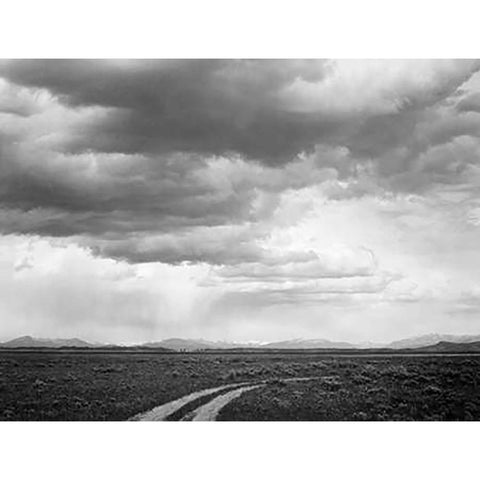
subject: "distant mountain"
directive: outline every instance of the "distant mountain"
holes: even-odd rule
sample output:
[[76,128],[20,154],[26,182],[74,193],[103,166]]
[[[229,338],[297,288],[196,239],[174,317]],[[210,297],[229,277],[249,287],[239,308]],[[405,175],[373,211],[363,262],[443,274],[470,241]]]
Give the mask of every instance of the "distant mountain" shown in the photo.
[[22,336],[6,342],[0,343],[0,347],[5,348],[58,348],[65,347],[88,348],[93,348],[101,346],[100,344],[95,344],[87,342],[77,338],[61,339],[35,338],[30,336]]
[[388,348],[398,349],[411,348],[420,348],[435,345],[442,342],[453,343],[468,343],[480,341],[480,335],[460,335],[438,334],[429,334],[420,336],[408,338],[392,342],[390,344],[384,345]]
[[382,348],[386,348],[386,345],[382,343],[365,341],[358,344],[355,344],[354,348],[363,349],[369,349]]
[[192,339],[170,338],[161,341],[145,343],[139,346],[146,348],[165,348],[180,351],[190,351],[210,349],[222,349],[245,348],[252,348],[252,346],[258,344],[246,344],[230,342],[216,341],[210,341],[202,339]]
[[180,351],[187,351],[231,349],[336,349],[360,348],[358,346],[345,342],[334,342],[323,339],[298,339],[261,344],[252,342],[250,343],[241,343],[221,341],[212,341],[201,339],[193,339],[171,338],[155,342],[151,342],[123,347],[116,345],[93,344],[76,338],[64,339],[35,338],[30,336],[23,336],[0,344],[0,348],[59,348],[64,347],[118,349],[116,348],[140,349],[144,348],[149,349],[158,349]]
[[344,342],[337,342],[331,341],[324,339],[295,339],[291,340],[277,342],[273,342],[263,345],[262,344],[262,348],[275,349],[343,349],[359,348],[359,347],[350,343]]
[[196,339],[171,338],[159,341],[127,346],[108,344],[92,343],[76,338],[59,339],[39,338],[28,336],[23,336],[0,344],[0,348],[86,348],[90,349],[97,348],[112,350],[116,349],[125,350],[131,350],[154,349],[158,351],[190,351],[234,349],[304,350],[311,349],[356,349],[360,350],[371,349],[392,349],[396,350],[407,349],[436,352],[473,351],[480,351],[480,335],[451,335],[429,334],[400,340],[385,344],[366,342],[358,344],[343,342],[332,341],[325,339],[296,339],[266,343],[242,343]]
[[214,349],[316,349],[369,349],[382,348],[399,349],[420,348],[433,346],[441,342],[445,342],[455,344],[466,344],[480,340],[480,335],[447,335],[432,334],[403,339],[386,344],[367,342],[356,344],[347,342],[335,341],[324,339],[296,339],[258,344],[260,343],[240,343],[220,341],[212,341],[201,339],[170,338],[156,342],[143,343],[140,347],[145,348],[165,348],[180,351],[190,351]]
[[437,344],[415,349],[423,352],[436,353],[456,353],[454,352],[463,353],[473,353],[477,352],[480,353],[480,341],[476,341],[467,343],[459,343],[442,341]]
[[144,343],[140,347],[151,348],[166,348],[181,351],[189,351],[213,349],[310,349],[359,348],[356,346],[346,342],[334,342],[323,339],[298,339],[266,343],[242,343],[219,341],[212,341],[201,339],[192,339],[170,338],[161,341]]

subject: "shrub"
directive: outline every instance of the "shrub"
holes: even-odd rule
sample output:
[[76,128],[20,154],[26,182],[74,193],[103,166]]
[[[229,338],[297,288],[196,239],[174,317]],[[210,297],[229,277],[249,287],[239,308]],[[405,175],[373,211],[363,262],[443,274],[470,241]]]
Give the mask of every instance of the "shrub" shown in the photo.
[[228,380],[236,380],[238,376],[238,372],[235,370],[230,370],[226,376],[225,379]]
[[367,413],[361,411],[359,412],[355,412],[353,415],[353,419],[356,421],[365,421],[369,418],[368,417]]
[[280,379],[272,379],[268,381],[267,384],[270,385],[281,387],[283,387],[287,386],[287,382],[284,381]]

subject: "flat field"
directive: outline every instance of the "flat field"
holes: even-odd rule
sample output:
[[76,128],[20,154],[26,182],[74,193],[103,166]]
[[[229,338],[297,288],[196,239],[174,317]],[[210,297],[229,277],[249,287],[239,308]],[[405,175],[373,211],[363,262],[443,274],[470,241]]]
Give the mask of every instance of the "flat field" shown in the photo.
[[[262,387],[247,392],[224,407],[217,420],[480,420],[480,356],[336,356],[312,352],[296,353],[211,353],[52,352],[20,352],[2,351],[0,355],[0,420],[125,420],[136,414],[196,391],[231,383],[267,381]],[[309,381],[293,382],[281,380],[299,377],[317,377]]]

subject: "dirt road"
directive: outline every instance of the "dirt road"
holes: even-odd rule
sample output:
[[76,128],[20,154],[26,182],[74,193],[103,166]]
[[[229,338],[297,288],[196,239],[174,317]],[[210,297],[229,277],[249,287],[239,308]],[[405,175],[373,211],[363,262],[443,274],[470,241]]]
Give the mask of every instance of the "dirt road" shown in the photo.
[[218,396],[206,404],[199,407],[195,410],[182,418],[182,421],[215,421],[218,414],[226,405],[246,392],[255,389],[265,386],[261,383],[260,385],[246,386],[239,388]]
[[181,398],[156,407],[149,411],[135,415],[134,417],[130,418],[130,421],[163,421],[184,406],[200,398],[237,386],[245,385],[243,383],[236,384],[229,384],[192,393]]
[[[235,399],[241,396],[245,392],[266,386],[271,380],[262,380],[255,382],[245,382],[228,384],[192,393],[181,398],[156,407],[151,410],[134,416],[129,420],[136,421],[163,421],[167,420],[177,412],[181,415],[183,412],[178,411],[192,403],[191,411],[187,412],[181,419],[183,421],[215,421],[218,414],[225,406]],[[295,378],[275,379],[276,382],[286,382],[284,383],[311,381],[320,379],[322,377],[293,377]],[[205,398],[205,404],[196,407],[200,399],[217,394],[219,395],[209,401]],[[231,390],[226,393],[221,394],[220,393],[226,390]]]

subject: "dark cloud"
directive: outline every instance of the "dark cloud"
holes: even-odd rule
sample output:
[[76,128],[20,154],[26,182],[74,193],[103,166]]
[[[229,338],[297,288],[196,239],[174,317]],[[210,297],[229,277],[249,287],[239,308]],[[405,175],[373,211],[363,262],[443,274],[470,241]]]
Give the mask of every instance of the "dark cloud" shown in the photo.
[[[376,66],[367,62],[344,67],[328,61],[294,60],[198,60],[158,61],[36,60],[1,62],[0,139],[0,232],[75,238],[101,254],[134,262],[206,262],[218,265],[258,262],[268,266],[268,255],[257,245],[267,236],[283,193],[330,182],[325,195],[337,200],[381,192],[427,191],[434,184],[468,182],[469,169],[479,157],[480,118],[476,110],[477,95],[459,88],[479,68],[476,62],[410,63],[391,74],[388,61]],[[293,214],[286,223],[296,223]]]
[[468,95],[459,102],[457,106],[458,111],[463,112],[473,112],[480,113],[480,93],[476,92]]
[[[415,125],[409,116],[445,98],[469,77],[477,66],[473,63],[459,63],[457,70],[443,72],[433,79],[430,91],[422,85],[418,90],[397,81],[388,100],[388,111],[384,112],[381,107],[385,101],[381,91],[372,97],[371,103],[346,111],[338,97],[328,100],[341,103],[335,109],[328,103],[305,109],[301,89],[293,95],[286,93],[291,86],[303,82],[306,88],[314,88],[335,75],[335,67],[331,62],[306,60],[179,60],[155,61],[37,60],[6,62],[0,69],[0,74],[10,81],[23,86],[46,89],[66,104],[76,106],[99,106],[107,108],[109,113],[99,121],[93,121],[61,146],[67,152],[89,151],[156,154],[179,151],[207,154],[223,154],[231,152],[272,164],[284,163],[300,152],[312,150],[317,143],[345,144],[356,153],[367,156],[374,156],[388,151],[401,143]],[[360,97],[366,93],[360,90],[346,93]]]
[[[82,235],[111,240],[121,239],[122,247],[116,246],[106,250],[126,252],[125,245],[133,245],[135,236],[170,234],[188,235],[192,228],[238,225],[258,222],[270,215],[278,205],[280,193],[287,189],[304,187],[336,176],[334,165],[340,170],[348,169],[349,158],[345,152],[320,148],[314,157],[291,162],[285,171],[245,161],[239,157],[206,157],[195,154],[180,153],[155,157],[151,156],[115,154],[91,154],[67,155],[48,151],[23,149],[11,141],[0,145],[0,170],[4,179],[0,186],[0,227],[3,233],[30,233],[57,237]],[[153,259],[155,253],[166,252],[160,258],[172,262],[173,252],[149,247],[140,254],[136,248],[131,250],[130,258],[138,261],[142,258]],[[183,258],[192,260],[198,256],[184,253]],[[182,258],[178,244],[174,250],[178,258]]]
[[257,245],[256,240],[262,234],[253,227],[246,226],[236,227],[228,226],[190,228],[182,231],[177,230],[173,233],[144,235],[140,233],[130,234],[123,238],[116,236],[112,238],[95,238],[85,240],[95,253],[108,257],[123,260],[134,263],[145,263],[159,261],[172,264],[179,264],[185,262],[194,263],[229,264],[263,258],[264,253],[262,248]]
[[130,61],[124,62],[84,60],[9,61],[0,70],[0,75],[19,85],[47,89],[67,104],[75,106],[95,105],[110,108],[112,113],[100,123],[92,124],[81,134],[62,146],[69,151],[92,150],[106,152],[139,153],[161,153],[177,151],[217,154],[234,151],[250,157],[266,160],[288,159],[303,149],[313,146],[332,126],[328,118],[319,118],[308,114],[302,115],[282,109],[277,98],[279,90],[299,77],[314,82],[322,79],[325,70],[323,61],[292,61],[270,60],[225,61],[217,60],[159,61]]

